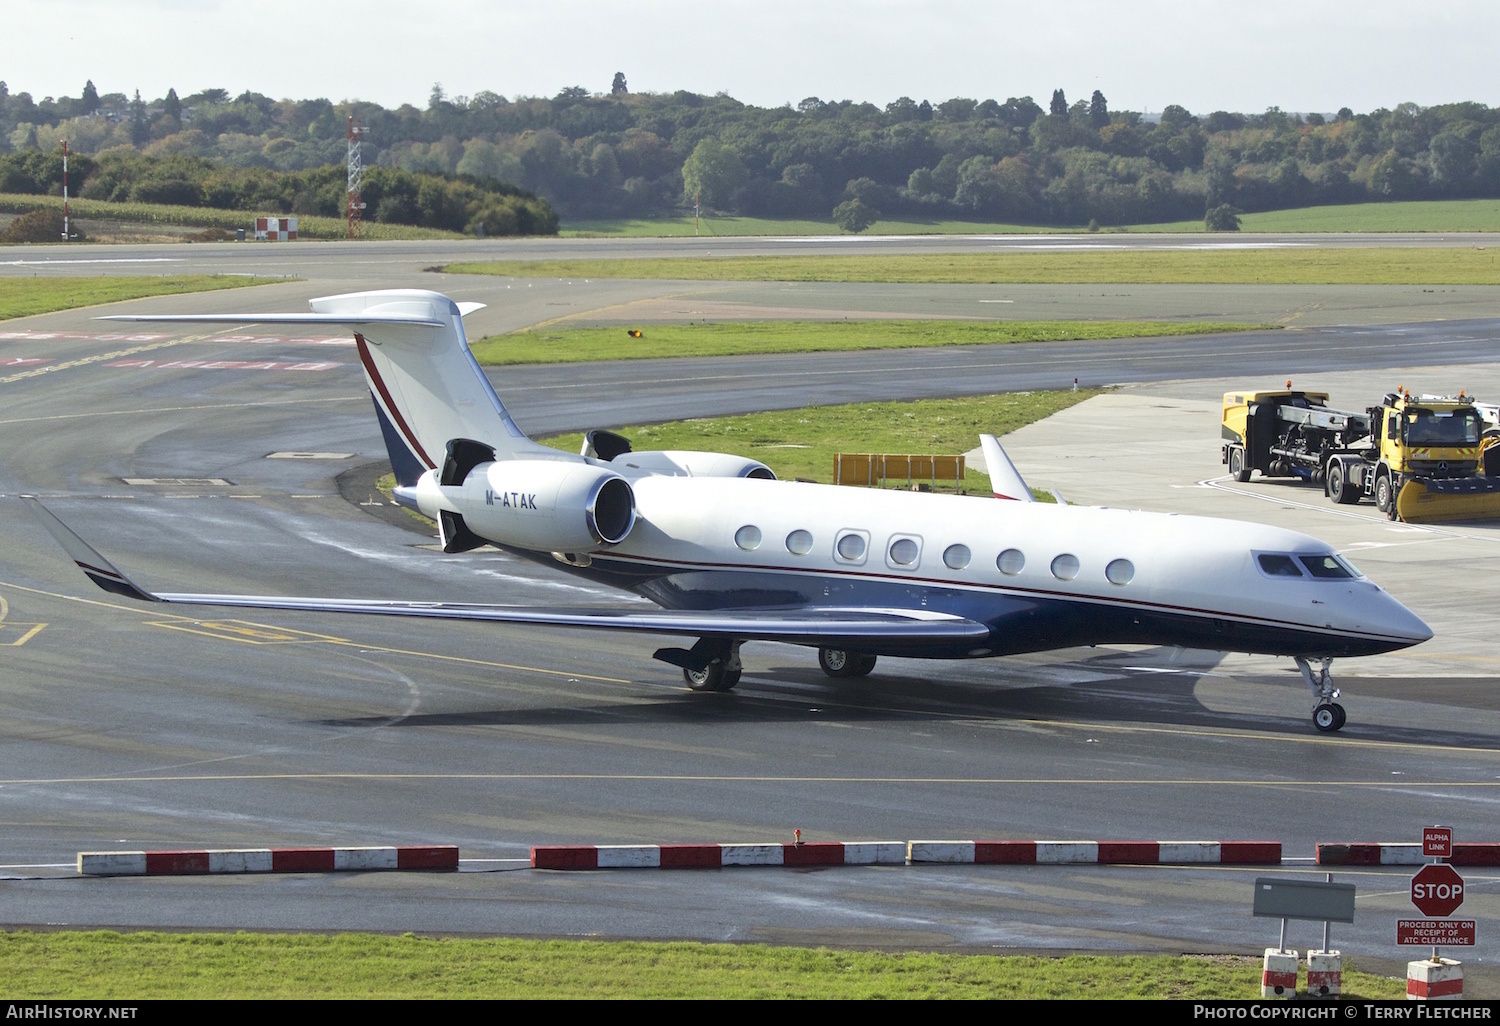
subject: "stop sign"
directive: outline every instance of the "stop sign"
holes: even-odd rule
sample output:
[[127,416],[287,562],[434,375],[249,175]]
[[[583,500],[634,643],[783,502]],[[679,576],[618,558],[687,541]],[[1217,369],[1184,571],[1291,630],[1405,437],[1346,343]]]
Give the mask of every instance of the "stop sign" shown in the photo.
[[1444,864],[1425,865],[1411,880],[1411,898],[1414,905],[1425,915],[1431,917],[1443,917],[1451,915],[1463,902],[1464,885],[1461,877],[1451,866]]

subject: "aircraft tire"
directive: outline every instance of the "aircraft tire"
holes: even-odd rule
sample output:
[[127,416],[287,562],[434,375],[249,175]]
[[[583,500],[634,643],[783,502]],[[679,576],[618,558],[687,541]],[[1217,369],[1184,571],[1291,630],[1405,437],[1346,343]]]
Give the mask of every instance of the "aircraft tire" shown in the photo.
[[1346,719],[1346,714],[1342,707],[1335,703],[1325,703],[1317,706],[1313,713],[1313,723],[1317,730],[1326,733],[1336,732],[1344,726]]
[[701,692],[719,692],[731,690],[741,679],[741,670],[729,671],[725,669],[723,660],[715,659],[699,672],[684,667],[683,672],[684,679],[690,689]]
[[865,676],[872,672],[876,664],[876,656],[831,648],[819,648],[819,664],[824,673],[833,678],[853,678]]

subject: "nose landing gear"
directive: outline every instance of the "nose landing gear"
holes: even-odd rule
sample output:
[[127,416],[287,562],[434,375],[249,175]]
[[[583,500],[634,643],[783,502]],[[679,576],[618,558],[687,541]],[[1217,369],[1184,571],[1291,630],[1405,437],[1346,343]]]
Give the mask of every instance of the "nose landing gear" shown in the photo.
[[1346,714],[1344,708],[1332,700],[1339,698],[1340,692],[1332,683],[1330,673],[1331,657],[1320,657],[1318,669],[1314,670],[1308,658],[1297,656],[1295,662],[1315,697],[1315,704],[1312,715],[1313,725],[1321,732],[1330,733],[1338,731],[1346,724]]

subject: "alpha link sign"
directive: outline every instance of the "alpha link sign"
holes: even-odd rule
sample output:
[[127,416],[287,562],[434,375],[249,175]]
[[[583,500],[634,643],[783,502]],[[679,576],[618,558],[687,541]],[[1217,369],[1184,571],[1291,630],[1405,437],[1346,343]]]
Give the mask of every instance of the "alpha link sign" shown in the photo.
[[1411,902],[1426,916],[1439,918],[1451,915],[1463,902],[1464,886],[1463,880],[1451,866],[1444,864],[1436,864],[1423,867],[1411,880]]

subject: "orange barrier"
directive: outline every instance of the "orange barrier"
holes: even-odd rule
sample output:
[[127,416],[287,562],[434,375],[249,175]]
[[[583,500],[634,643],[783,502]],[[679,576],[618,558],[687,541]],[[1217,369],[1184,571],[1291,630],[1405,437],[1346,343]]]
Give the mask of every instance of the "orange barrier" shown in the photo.
[[839,485],[874,486],[890,481],[903,480],[909,485],[917,482],[960,481],[965,479],[965,455],[900,455],[839,453],[835,455],[834,483]]

